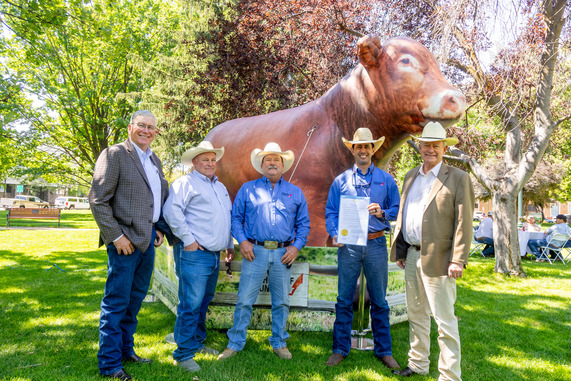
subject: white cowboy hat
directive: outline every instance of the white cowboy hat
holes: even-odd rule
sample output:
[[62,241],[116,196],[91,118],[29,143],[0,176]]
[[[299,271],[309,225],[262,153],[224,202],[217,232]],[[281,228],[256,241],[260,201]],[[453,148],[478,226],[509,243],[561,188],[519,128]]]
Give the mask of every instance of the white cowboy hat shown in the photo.
[[187,150],[182,156],[181,160],[182,164],[189,166],[193,166],[192,161],[195,157],[203,153],[211,152],[216,154],[216,161],[219,161],[222,157],[224,153],[224,147],[217,149],[213,147],[211,142],[207,141],[201,141],[198,145]]
[[290,150],[286,151],[282,151],[280,146],[277,143],[271,142],[266,144],[265,148],[262,150],[258,149],[254,149],[251,154],[251,162],[253,166],[259,173],[263,174],[261,167],[262,159],[263,161],[264,156],[271,154],[276,154],[282,157],[283,161],[284,168],[283,173],[287,172],[293,164],[294,160],[294,153]]
[[424,126],[423,131],[421,137],[417,137],[413,136],[412,137],[420,141],[431,142],[442,141],[448,146],[452,146],[458,143],[460,141],[454,137],[447,138],[445,129],[440,123],[436,122],[430,122]]
[[371,131],[367,128],[361,127],[355,131],[352,142],[348,140],[342,137],[343,142],[350,150],[354,144],[370,143],[373,145],[373,153],[377,151],[382,145],[386,137],[383,136],[376,140],[374,140]]

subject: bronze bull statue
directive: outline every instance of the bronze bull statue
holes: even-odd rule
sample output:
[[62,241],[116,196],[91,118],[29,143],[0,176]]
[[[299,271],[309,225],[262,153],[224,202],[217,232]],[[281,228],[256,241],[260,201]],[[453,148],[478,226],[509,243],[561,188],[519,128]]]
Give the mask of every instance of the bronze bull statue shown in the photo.
[[284,178],[302,189],[308,202],[312,228],[307,246],[324,246],[330,241],[325,229],[324,212],[329,189],[335,177],[353,165],[354,159],[342,142],[341,137],[351,139],[357,127],[367,127],[372,131],[375,139],[384,135],[386,139],[382,147],[375,153],[374,160],[375,165],[382,168],[386,167],[391,156],[408,138],[410,134],[419,134],[426,123],[436,120],[446,127],[458,121],[465,109],[465,96],[444,78],[434,57],[423,45],[409,38],[401,37],[392,38],[381,45],[379,37],[365,36],[358,40],[358,53],[360,64],[319,99],[294,108],[262,115],[227,121],[212,129],[205,139],[212,142],[213,146],[225,146],[225,154],[219,163],[217,175],[229,190],[232,200],[242,184],[260,176],[250,163],[250,152],[256,148],[262,148],[270,141],[276,142],[285,150],[293,150],[296,160],[293,169],[284,174]]

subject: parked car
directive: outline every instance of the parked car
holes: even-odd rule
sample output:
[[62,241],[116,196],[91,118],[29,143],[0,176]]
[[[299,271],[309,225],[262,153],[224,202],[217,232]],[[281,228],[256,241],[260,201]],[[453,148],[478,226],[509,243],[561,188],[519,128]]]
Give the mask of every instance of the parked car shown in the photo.
[[13,198],[4,198],[0,199],[0,205],[5,208],[48,208],[50,203],[44,201],[37,197],[29,195],[17,195]]
[[61,196],[56,198],[55,203],[55,207],[62,209],[71,209],[69,210],[78,209],[90,209],[90,205],[88,199],[83,197],[73,197]]
[[473,214],[473,221],[481,221],[482,218],[483,220],[484,212],[480,211],[479,211],[474,211]]

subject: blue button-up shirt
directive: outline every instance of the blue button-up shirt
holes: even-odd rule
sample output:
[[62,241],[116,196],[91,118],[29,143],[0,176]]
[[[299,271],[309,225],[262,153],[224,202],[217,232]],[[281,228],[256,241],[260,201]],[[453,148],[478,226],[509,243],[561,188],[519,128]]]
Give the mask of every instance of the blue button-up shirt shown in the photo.
[[370,197],[370,203],[378,203],[385,214],[385,218],[378,218],[372,214],[369,218],[369,234],[383,230],[390,230],[389,220],[395,220],[399,209],[400,197],[398,188],[392,176],[386,172],[376,167],[372,163],[364,175],[356,165],[336,177],[330,189],[326,205],[325,217],[326,221],[326,228],[331,237],[338,235],[338,221],[341,195]]
[[210,251],[218,251],[234,247],[230,232],[230,224],[231,202],[226,188],[215,175],[212,180],[195,170],[190,173],[177,179],[172,183],[168,197],[163,207],[163,214],[174,235],[181,239],[186,247],[197,241],[203,247]]
[[307,202],[300,188],[288,182],[282,178],[278,180],[273,189],[269,179],[264,176],[262,178],[245,183],[240,189],[234,201],[232,212],[232,233],[235,239],[240,243],[250,238],[259,241],[276,241],[280,242],[293,241],[293,246],[300,250],[305,246],[310,229],[310,223]]

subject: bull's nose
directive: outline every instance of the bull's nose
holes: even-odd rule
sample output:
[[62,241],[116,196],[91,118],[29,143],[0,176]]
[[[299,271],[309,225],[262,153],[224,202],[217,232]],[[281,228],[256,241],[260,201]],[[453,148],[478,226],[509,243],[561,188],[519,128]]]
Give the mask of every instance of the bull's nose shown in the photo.
[[466,99],[464,95],[458,92],[446,94],[443,98],[442,103],[442,107],[443,113],[450,113],[457,114],[463,112],[466,106]]

